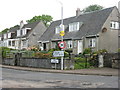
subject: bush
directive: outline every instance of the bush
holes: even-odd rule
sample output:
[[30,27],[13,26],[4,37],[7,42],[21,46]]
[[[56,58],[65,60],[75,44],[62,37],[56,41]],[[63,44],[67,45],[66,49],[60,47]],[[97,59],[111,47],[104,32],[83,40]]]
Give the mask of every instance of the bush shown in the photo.
[[10,52],[11,49],[6,47],[0,47],[0,53],[1,53],[3,58],[6,58],[7,57],[7,53],[11,53]]
[[52,53],[48,52],[50,53],[46,53],[39,52],[35,53],[35,57],[38,58],[45,59],[52,58]]
[[83,52],[83,54],[91,54],[92,52],[91,48],[86,48]]

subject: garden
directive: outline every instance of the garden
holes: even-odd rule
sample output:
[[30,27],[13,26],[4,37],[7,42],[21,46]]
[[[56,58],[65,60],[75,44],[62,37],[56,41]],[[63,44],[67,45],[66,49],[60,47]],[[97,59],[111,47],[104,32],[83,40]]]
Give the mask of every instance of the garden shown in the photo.
[[[98,67],[98,55],[101,54],[107,53],[107,50],[103,49],[104,50],[98,50],[97,52],[93,52],[91,48],[86,48],[83,53],[82,53],[78,55],[73,55],[72,53],[72,49],[64,50],[64,59],[70,59],[74,60],[74,69],[80,69],[89,68],[93,68]],[[14,58],[14,54],[17,53],[21,53],[21,55],[22,53],[21,58],[34,58],[49,59],[59,59],[62,57],[53,57],[53,55],[52,55],[54,51],[58,51],[61,49],[51,49],[47,51],[42,51],[38,48],[34,46],[33,47],[29,47],[26,51],[25,49],[23,50],[19,50],[11,49],[6,47],[2,47],[0,48],[2,57],[5,58]],[[120,52],[120,49],[118,49],[118,52]]]

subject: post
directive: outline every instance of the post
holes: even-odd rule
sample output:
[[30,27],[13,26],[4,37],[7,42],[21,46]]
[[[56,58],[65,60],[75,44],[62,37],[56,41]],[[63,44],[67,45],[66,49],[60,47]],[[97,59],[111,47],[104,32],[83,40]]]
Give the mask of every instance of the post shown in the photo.
[[[61,2],[61,28],[63,31],[63,4]],[[64,61],[63,55],[61,58],[61,70],[65,69],[64,68],[63,66],[64,62],[63,59]],[[63,36],[61,36],[61,41],[63,41]],[[63,49],[60,50],[63,51]]]
[[[61,6],[61,30],[65,29],[63,27],[63,3],[58,0],[57,0],[58,4],[59,2]],[[64,66],[63,68],[64,60],[63,62],[64,59],[62,55],[61,60],[61,70],[63,70]],[[61,34],[61,41],[63,41],[63,36]],[[63,51],[63,49],[60,50]]]

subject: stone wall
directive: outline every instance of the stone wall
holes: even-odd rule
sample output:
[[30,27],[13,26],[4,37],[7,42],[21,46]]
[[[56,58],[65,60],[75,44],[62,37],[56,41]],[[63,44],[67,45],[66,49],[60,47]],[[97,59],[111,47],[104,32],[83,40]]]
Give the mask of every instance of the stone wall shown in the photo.
[[[59,63],[54,64],[56,63],[51,63],[51,59],[47,59],[33,58],[21,58],[18,60],[13,59],[15,58],[4,58],[4,63],[2,64],[9,65],[19,66],[28,67],[43,68],[54,69],[52,68],[60,69],[61,63],[60,61],[62,60],[59,60]],[[74,69],[74,64],[73,60],[66,59],[65,61],[64,59],[64,69]]]
[[119,66],[120,57],[119,56],[120,54],[116,53],[108,53],[104,54],[104,59],[103,57],[104,61],[104,67],[118,68]]

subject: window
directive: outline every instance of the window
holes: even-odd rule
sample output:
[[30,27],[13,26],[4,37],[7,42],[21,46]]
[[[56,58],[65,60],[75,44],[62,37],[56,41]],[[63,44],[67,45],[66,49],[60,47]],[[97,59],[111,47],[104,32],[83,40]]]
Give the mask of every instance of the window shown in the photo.
[[15,46],[15,41],[12,41],[12,46]]
[[95,47],[96,40],[94,39],[89,39],[89,46],[91,47]]
[[23,43],[23,47],[26,47],[27,46],[27,42],[28,41],[24,40],[21,42]]
[[17,36],[20,36],[21,34],[21,30],[17,30]]
[[11,46],[11,41],[10,42],[9,40],[8,45]]
[[8,38],[11,38],[11,33],[8,33]]
[[26,29],[22,29],[22,35],[26,35]]
[[120,27],[119,22],[113,21],[112,21],[110,24],[110,28],[115,29],[119,29],[119,25]]
[[7,34],[4,34],[4,39],[7,39]]
[[80,24],[79,22],[75,22],[70,24],[69,25],[69,29],[70,33],[71,31],[75,31],[79,30]]
[[66,47],[71,48],[73,47],[72,41],[68,41],[68,46]]

